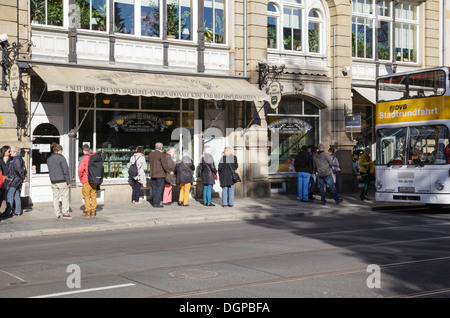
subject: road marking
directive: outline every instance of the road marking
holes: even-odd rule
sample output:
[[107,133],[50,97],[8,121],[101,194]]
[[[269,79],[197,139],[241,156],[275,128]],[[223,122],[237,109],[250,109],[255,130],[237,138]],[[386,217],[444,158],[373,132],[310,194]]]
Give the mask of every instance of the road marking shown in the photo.
[[128,284],[115,285],[102,287],[88,289],[71,291],[67,292],[58,293],[29,297],[30,298],[47,298],[75,294],[91,292],[96,291],[112,289],[119,288],[134,286],[136,285],[132,283],[128,283]]
[[5,270],[0,270],[0,272],[4,273],[14,278],[17,278],[15,279],[22,281],[20,282],[24,282],[26,281],[21,278],[11,273],[4,271]]

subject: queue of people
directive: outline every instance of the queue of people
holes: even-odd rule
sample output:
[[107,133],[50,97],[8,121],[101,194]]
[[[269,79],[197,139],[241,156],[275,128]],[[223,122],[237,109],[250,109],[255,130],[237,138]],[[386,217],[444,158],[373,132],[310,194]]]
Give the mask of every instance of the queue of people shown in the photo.
[[[150,167],[150,178],[152,186],[152,207],[159,208],[173,203],[173,188],[178,186],[180,190],[177,202],[179,206],[189,206],[189,195],[191,186],[194,182],[195,166],[187,151],[183,152],[181,159],[176,162],[174,158],[177,149],[171,147],[164,153],[162,143],[158,142],[155,146],[155,150],[148,156]],[[304,146],[293,161],[293,167],[297,173],[298,179],[298,199],[304,202],[310,202],[315,199],[313,194],[316,181],[318,179],[322,205],[326,204],[326,186],[336,204],[341,204],[342,199],[336,191],[336,173],[340,171],[339,163],[334,154],[335,150],[331,148],[326,152],[323,144],[319,144],[317,149],[313,146]],[[234,184],[240,181],[236,172],[238,165],[237,158],[233,154],[231,148],[226,146],[217,167],[212,154],[212,150],[209,146],[205,146],[197,171],[203,185],[203,205],[210,207],[215,206],[211,200],[213,186],[218,180],[222,189],[222,207],[234,207]],[[6,209],[0,216],[4,217],[17,216],[22,214],[20,194],[23,182],[27,181],[27,172],[20,148],[16,147],[2,146],[0,156],[0,207],[6,201]],[[62,154],[63,150],[61,145],[52,143],[53,153],[47,158],[47,163],[53,196],[53,210],[56,218],[71,219],[69,204],[69,190],[71,186],[68,163]],[[103,178],[102,154],[92,153],[89,145],[82,145],[83,154],[78,169],[78,175],[82,185],[82,196],[84,200],[84,212],[82,216],[86,218],[96,217],[97,201],[97,192]],[[132,189],[131,203],[136,205],[140,204],[140,191],[142,186],[146,187],[147,181],[146,171],[147,164],[144,152],[144,147],[138,146],[129,163],[136,171],[130,178]],[[369,185],[372,178],[374,168],[369,147],[359,159],[359,172],[364,182],[364,186],[360,195],[361,200],[368,200]],[[90,167],[92,161],[98,161],[99,172],[94,173],[95,166]]]
[[[211,200],[213,186],[218,179],[222,190],[222,207],[232,207],[234,204],[234,188],[236,171],[238,167],[237,158],[233,154],[231,148],[225,147],[222,157],[217,168],[212,155],[211,156],[212,149],[206,145],[197,170],[192,159],[187,151],[183,151],[181,159],[176,162],[174,160],[175,148],[169,148],[164,154],[163,149],[163,144],[158,142],[155,146],[155,150],[149,154],[148,158],[150,167],[150,178],[152,185],[152,207],[159,208],[172,204],[173,198],[173,186],[179,186],[179,196],[177,202],[179,206],[189,206],[189,195],[191,186],[194,182],[194,175],[196,170],[201,177],[203,188],[203,204],[210,207],[215,206]],[[136,153],[130,158],[130,165],[140,160],[142,163],[138,165],[138,175],[130,177],[133,184],[132,204],[139,204],[139,197],[140,185],[145,185],[146,181],[145,172],[146,163],[145,158],[139,151],[142,147],[138,147]]]

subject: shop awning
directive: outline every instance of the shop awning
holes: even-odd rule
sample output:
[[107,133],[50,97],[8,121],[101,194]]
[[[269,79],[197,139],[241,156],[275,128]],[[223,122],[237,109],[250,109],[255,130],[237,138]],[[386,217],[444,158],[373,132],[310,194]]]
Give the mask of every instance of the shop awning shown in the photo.
[[353,87],[354,92],[355,91],[370,103],[374,104],[375,106],[376,102],[376,93],[375,88],[357,87]]
[[268,95],[244,79],[237,78],[178,75],[167,73],[153,73],[77,67],[33,64],[32,69],[46,82],[48,91],[57,91],[100,94],[111,94],[156,97],[191,99],[220,100],[257,101],[269,100]]

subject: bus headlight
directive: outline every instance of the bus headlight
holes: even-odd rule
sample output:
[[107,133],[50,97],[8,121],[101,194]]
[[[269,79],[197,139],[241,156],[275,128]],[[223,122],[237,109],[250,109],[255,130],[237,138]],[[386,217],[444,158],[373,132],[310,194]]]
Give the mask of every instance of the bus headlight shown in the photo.
[[383,185],[382,186],[382,181],[378,179],[378,181],[377,179],[375,185],[377,189],[381,189]]
[[442,181],[438,180],[437,182],[436,180],[435,186],[436,190],[439,190],[440,191],[444,189],[444,183]]

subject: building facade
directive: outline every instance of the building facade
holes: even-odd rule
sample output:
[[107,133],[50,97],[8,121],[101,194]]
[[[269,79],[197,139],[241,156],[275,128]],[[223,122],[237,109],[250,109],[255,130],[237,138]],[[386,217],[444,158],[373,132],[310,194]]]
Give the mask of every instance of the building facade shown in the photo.
[[[375,77],[386,73],[442,65],[446,62],[448,37],[447,6],[446,1],[389,1],[249,0],[42,0],[16,3],[12,1],[0,6],[17,14],[2,13],[0,21],[10,38],[19,33],[20,42],[33,41],[29,56],[24,45],[19,60],[22,64],[22,110],[18,110],[7,91],[2,91],[0,109],[1,143],[20,144],[28,154],[32,202],[51,201],[46,163],[53,141],[61,144],[70,166],[74,185],[79,183],[76,171],[83,143],[106,153],[104,191],[100,194],[105,201],[127,201],[131,195],[126,165],[136,146],[144,145],[148,153],[157,141],[187,151],[198,165],[204,144],[212,146],[217,163],[225,146],[232,146],[238,159],[243,182],[236,185],[238,196],[262,196],[275,193],[296,191],[296,175],[290,164],[302,145],[324,144],[336,148],[342,170],[340,190],[353,190],[352,158],[355,146],[361,149],[373,143],[373,124]],[[345,132],[345,116],[360,113],[365,128],[356,133]],[[282,97],[278,105],[272,104],[268,88],[274,82],[281,83]],[[72,187],[72,201],[81,201],[80,191]],[[142,196],[149,196],[149,188],[143,188]],[[201,192],[200,178],[195,191]],[[218,183],[215,190],[221,192]]]

